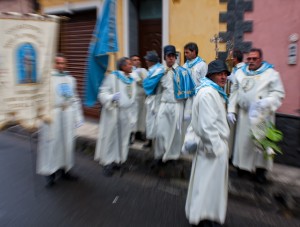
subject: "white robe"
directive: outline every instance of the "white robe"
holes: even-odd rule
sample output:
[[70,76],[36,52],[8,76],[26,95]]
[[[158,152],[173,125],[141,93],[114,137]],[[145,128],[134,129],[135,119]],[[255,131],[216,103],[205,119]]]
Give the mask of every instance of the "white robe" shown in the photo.
[[196,87],[200,85],[200,80],[204,77],[206,76],[208,68],[207,64],[203,61],[196,64],[191,68],[188,68],[187,64],[185,63],[183,66],[184,68],[192,70],[191,71],[192,77],[196,85]]
[[[49,175],[54,173],[61,168],[68,172],[74,165],[74,141],[76,125],[81,125],[83,122],[83,118],[81,104],[77,94],[76,86],[76,82],[74,78],[70,76],[55,76],[53,75],[50,80],[51,86],[51,93],[53,97],[52,122],[49,124],[41,123],[38,142],[37,163],[37,173],[43,175]],[[68,84],[73,92],[72,93],[72,97],[66,98],[61,95],[58,88],[61,84]]]
[[191,224],[197,224],[202,220],[208,219],[209,220],[218,222],[222,224],[225,220],[227,207],[228,185],[228,146],[227,142],[229,135],[229,129],[226,117],[225,102],[223,98],[216,90],[211,87],[203,87],[197,94],[194,100],[193,107],[191,124],[194,131],[200,140],[197,151],[193,161],[189,185],[185,209],[187,218]]
[[[237,70],[242,68],[245,64],[244,62],[239,62],[234,68],[231,74],[227,78],[227,83],[224,89],[226,92],[227,94],[227,86],[229,86],[228,90],[230,91],[230,94],[234,92],[237,88],[235,87],[236,85],[235,80],[235,74],[237,71]],[[234,144],[235,140],[236,128],[236,124],[231,124],[230,122],[230,129],[229,146],[229,158],[232,157],[233,153]],[[238,115],[238,111],[237,109],[237,113]],[[234,87],[233,84],[235,84],[235,85]]]
[[[157,114],[159,109],[162,93],[161,95],[162,89],[160,83],[159,83],[156,89],[156,94],[148,96],[145,101],[146,111],[146,135],[147,139],[153,139],[156,137],[157,127],[157,122],[156,124],[157,118]],[[158,74],[161,70],[161,68],[157,68],[153,73],[151,76],[152,77],[157,76],[157,72]],[[151,67],[147,70],[149,71],[151,68]]]
[[232,86],[236,88],[232,93],[229,100],[228,112],[238,113],[234,148],[233,153],[233,165],[247,171],[255,171],[256,167],[261,168],[272,169],[273,162],[271,159],[265,160],[262,153],[256,151],[254,143],[251,137],[250,126],[250,122],[248,112],[249,106],[253,103],[265,98],[267,98],[271,104],[271,119],[274,123],[275,112],[281,104],[285,94],[279,73],[273,69],[268,69],[261,74],[254,76],[246,76],[242,70],[238,70],[235,75],[235,82]]
[[[135,109],[134,108],[136,89],[136,85],[135,81],[130,84],[125,83],[119,79],[113,74],[111,74],[105,77],[103,84],[99,89],[99,99],[102,106],[100,121],[98,138],[96,146],[95,156],[95,160],[99,161],[101,165],[107,165],[113,163],[123,163],[127,160],[129,139],[131,133],[136,122],[136,118],[134,114]],[[113,94],[120,91],[120,98],[118,106],[113,100],[112,102]]]
[[133,131],[136,132],[142,132],[144,133],[146,129],[146,110],[145,103],[146,95],[142,85],[143,81],[147,76],[148,73],[146,69],[142,68],[136,68],[132,74],[132,75],[136,82],[136,98],[135,102],[136,108],[136,115],[137,121],[135,126],[134,127]]
[[[154,154],[156,159],[160,158],[164,161],[171,160],[175,160],[179,158],[184,137],[186,128],[184,128],[183,121],[185,102],[185,100],[179,100],[175,99],[174,92],[174,79],[173,81],[174,73],[172,70],[166,70],[166,74],[162,78],[160,82],[162,89],[162,94],[161,101],[159,109],[157,116],[157,129],[155,147],[155,152]],[[178,65],[178,64],[174,64],[173,67],[174,71]]]

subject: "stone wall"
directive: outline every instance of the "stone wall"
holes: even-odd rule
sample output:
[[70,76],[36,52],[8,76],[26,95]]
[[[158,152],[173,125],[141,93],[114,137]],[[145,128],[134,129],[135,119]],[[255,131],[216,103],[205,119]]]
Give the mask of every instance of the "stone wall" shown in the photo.
[[[223,40],[223,42],[230,41],[234,41],[234,48],[241,50],[243,52],[248,52],[252,46],[252,42],[244,42],[244,32],[252,32],[253,26],[253,21],[244,21],[244,13],[249,12],[253,10],[253,0],[220,0],[220,2],[227,2],[227,12],[220,12],[219,19],[220,23],[227,23],[227,32],[220,32],[219,35]],[[219,58],[225,60],[227,56],[227,52],[219,52]]]
[[284,138],[280,145],[282,149],[284,154],[282,155],[277,155],[275,159],[275,162],[287,165],[291,165],[293,166],[300,167],[300,117],[282,114],[277,113],[279,114],[276,114],[276,127],[284,133]]

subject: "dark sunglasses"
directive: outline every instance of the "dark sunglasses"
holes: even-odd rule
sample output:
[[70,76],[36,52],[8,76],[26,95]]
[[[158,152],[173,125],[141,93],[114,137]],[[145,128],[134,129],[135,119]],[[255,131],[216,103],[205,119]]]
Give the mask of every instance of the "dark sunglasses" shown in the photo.
[[257,57],[249,57],[248,56],[247,61],[252,61],[250,60],[256,61],[261,58]]

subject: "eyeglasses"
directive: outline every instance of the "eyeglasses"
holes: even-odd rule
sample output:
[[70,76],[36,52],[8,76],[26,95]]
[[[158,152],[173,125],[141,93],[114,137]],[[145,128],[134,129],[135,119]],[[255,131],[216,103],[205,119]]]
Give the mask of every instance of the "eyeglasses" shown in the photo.
[[252,61],[250,60],[256,61],[261,58],[257,57],[249,57],[248,56],[247,61]]

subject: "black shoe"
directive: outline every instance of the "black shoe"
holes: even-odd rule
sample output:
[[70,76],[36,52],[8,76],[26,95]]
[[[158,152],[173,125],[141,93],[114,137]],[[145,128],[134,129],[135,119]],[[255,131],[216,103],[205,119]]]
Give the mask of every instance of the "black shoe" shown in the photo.
[[262,168],[256,168],[256,173],[255,178],[258,183],[262,184],[266,184],[268,181],[266,177],[266,169]]
[[135,139],[135,135],[136,134],[132,133],[130,135],[129,143],[130,145],[134,144]]
[[103,167],[103,175],[107,177],[111,177],[114,173],[112,164],[110,164]]
[[61,176],[62,178],[62,179],[70,181],[78,181],[79,177],[75,175],[70,173],[71,172],[66,172],[64,171]]
[[153,169],[158,168],[163,166],[164,164],[162,161],[162,159],[154,159],[150,164],[150,169]]
[[116,163],[112,163],[111,166],[112,170],[120,170],[122,166],[121,164]]
[[145,143],[143,146],[143,148],[148,148],[152,147],[152,140],[148,140],[148,143]]
[[135,134],[135,139],[137,140],[141,140],[142,135],[140,131],[137,131]]
[[146,137],[145,134],[139,131],[135,133],[135,139],[140,141],[144,141],[142,142],[146,141]]
[[50,188],[51,187],[55,184],[55,173],[54,173],[50,175],[45,177],[46,179],[46,187]]
[[221,227],[222,225],[217,222],[212,221],[208,220],[203,220],[197,225],[200,227]]

